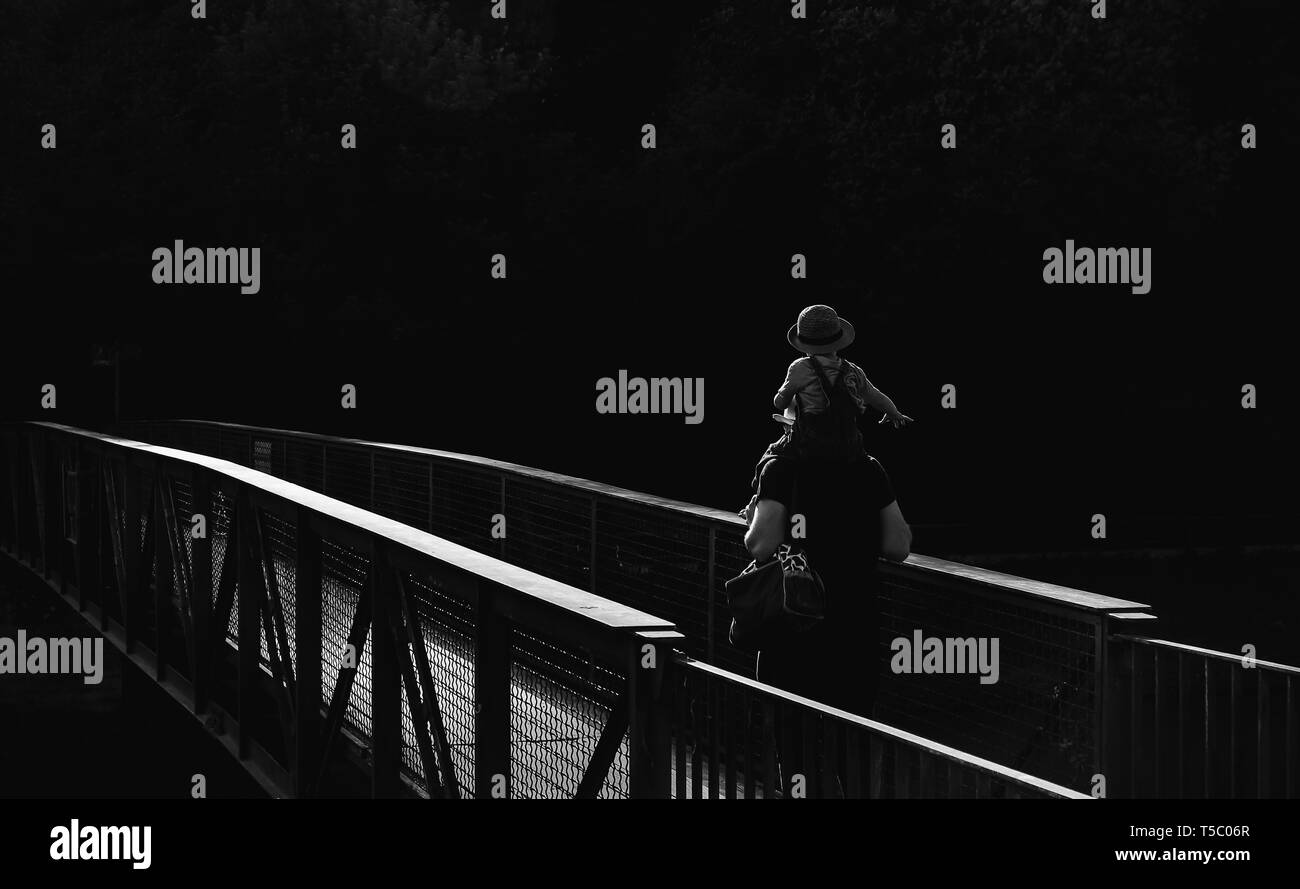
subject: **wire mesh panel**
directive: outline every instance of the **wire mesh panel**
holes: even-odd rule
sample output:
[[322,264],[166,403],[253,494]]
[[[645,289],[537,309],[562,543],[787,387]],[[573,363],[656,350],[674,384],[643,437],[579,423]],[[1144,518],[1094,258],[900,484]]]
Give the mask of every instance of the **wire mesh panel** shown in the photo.
[[[876,712],[879,718],[903,728],[1071,787],[1086,788],[1099,767],[1096,731],[1099,621],[984,597],[970,596],[892,575],[883,579],[879,593],[883,674]],[[983,683],[974,662],[965,664],[966,672],[914,672],[918,644],[928,639],[971,641],[961,648],[973,657],[980,644],[991,660],[993,642],[997,643],[995,682]],[[889,668],[896,660],[900,662],[899,673]]]
[[330,496],[369,509],[372,503],[372,493],[371,456],[363,449],[347,446],[336,446],[329,449],[324,492]]
[[[261,564],[263,579],[269,598],[268,604],[276,613],[274,617],[276,623],[282,623],[287,639],[292,640],[296,621],[296,525],[264,510],[261,514]],[[296,669],[295,646],[289,643],[287,650],[291,666]]]
[[371,717],[371,694],[373,678],[373,633],[367,630],[363,646],[358,653],[354,680],[346,706],[344,720],[346,725],[362,738],[371,737],[373,724]]
[[637,508],[606,501],[598,504],[596,520],[596,569],[598,594],[655,613],[672,614],[671,619],[686,636],[685,650],[695,656],[707,656],[708,620],[708,528],[678,521]]
[[515,478],[505,478],[505,514],[507,519],[506,534],[501,548],[503,557],[510,562],[583,589],[592,589],[591,560],[593,505],[592,499],[550,484],[541,484]]
[[169,630],[170,647],[166,654],[169,665],[187,679],[194,677],[188,635],[192,630],[194,614],[190,601],[194,582],[192,577],[193,553],[194,513],[191,487],[185,480],[170,478],[163,495],[167,500],[167,505],[162,511],[164,515],[170,513],[173,526],[163,545],[174,545],[177,551],[169,559],[172,575],[170,596],[165,613],[160,618]]
[[[193,439],[210,449],[215,428],[219,454],[234,454],[260,438],[272,442],[268,460],[283,452],[283,471],[291,481],[320,486],[333,496],[430,530],[439,536],[673,621],[685,634],[684,648],[691,656],[752,676],[754,660],[727,643],[729,618],[723,585],[750,561],[741,541],[743,525],[714,511],[629,492],[618,494],[600,485],[458,455],[398,449],[299,433],[279,433],[200,423],[153,428],[151,434]],[[906,565],[885,573],[880,594],[884,664],[889,665],[891,640],[921,630],[925,636],[999,640],[1000,677],[996,685],[981,685],[970,675],[885,676],[878,704],[886,718],[940,741],[1082,787],[1098,764],[1100,607],[1070,608],[1067,600],[1025,596],[1011,586],[963,581],[959,572],[925,571]],[[504,540],[492,533],[498,513],[506,519]],[[290,458],[295,449],[313,457]],[[320,454],[319,474],[311,461]]]
[[[234,500],[219,489],[211,492],[211,514],[209,518],[208,527],[212,551],[212,568],[211,587],[213,603],[215,605],[221,593],[222,579],[229,572],[233,571],[235,555],[230,546],[231,532],[234,522]],[[227,560],[232,564],[227,566]]]
[[164,440],[175,442],[178,447],[184,447],[195,452],[215,456],[221,456],[221,434],[218,429],[200,424],[185,424],[173,423],[166,425],[165,431],[161,433],[170,437]]
[[481,552],[495,552],[498,542],[492,536],[493,516],[502,512],[502,484],[498,474],[474,467],[451,467],[435,464],[431,467],[433,483],[432,533]]
[[427,461],[392,453],[375,455],[374,494],[374,511],[381,514],[421,529],[427,528],[428,523],[430,496],[430,483]]
[[101,586],[100,601],[104,619],[121,622],[123,617],[121,603],[120,563],[115,534],[122,529],[124,522],[123,510],[120,496],[122,471],[121,467],[105,460],[100,468],[100,494],[103,510],[100,519],[99,542],[103,557],[99,574]]
[[248,432],[229,429],[222,429],[218,435],[218,451],[217,455],[223,459],[245,466],[251,465],[253,455],[252,442],[252,435]]
[[358,644],[352,640],[352,631],[362,597],[366,595],[370,576],[370,560],[368,556],[347,545],[323,537],[321,561],[322,619],[322,691],[325,701],[333,697],[338,677],[346,670],[355,669],[355,674],[344,714],[345,722],[362,736],[368,736],[370,729],[369,708],[372,668],[372,642],[368,628]]
[[[343,508],[343,503],[234,473],[228,463],[187,453],[161,455],[135,443],[70,429],[22,425],[25,450],[78,440],[97,453],[78,473],[94,467],[103,490],[108,535],[94,534],[111,552],[111,575],[127,578],[118,620],[103,616],[107,638],[138,656],[154,658],[152,674],[161,680],[168,670],[194,678],[191,707],[212,707],[208,726],[277,791],[319,792],[326,780],[355,790],[355,779],[326,768],[332,738],[353,754],[346,761],[371,772],[370,792],[470,796],[483,790],[484,755],[493,770],[505,765],[513,795],[627,797],[638,787],[654,796],[665,759],[649,752],[668,731],[631,699],[651,701],[657,667],[625,673],[643,633],[670,646],[679,638],[671,624],[542,577],[457,553],[433,538],[413,538],[374,516]],[[215,450],[281,472],[293,463],[287,443],[271,436],[223,433]],[[395,461],[379,474],[356,475],[398,514],[411,490],[421,500],[416,463]],[[17,506],[15,532],[40,526],[37,501],[61,502],[66,457],[40,477],[34,497]],[[60,574],[81,563],[71,546],[53,549],[40,569],[57,589]],[[347,487],[346,462],[370,464],[370,454],[342,449],[343,461],[322,468]],[[194,617],[211,613],[216,622],[200,641],[207,646],[191,664]],[[189,532],[201,499],[207,512],[204,551]],[[445,510],[443,518],[468,530],[472,509]],[[483,490],[494,479],[486,472],[479,479],[457,479],[463,491]],[[305,692],[300,678],[319,676],[319,694]],[[199,615],[188,597],[201,588],[205,596]],[[634,728],[647,740],[635,752],[629,738]],[[498,478],[495,505],[480,497],[478,507],[501,509]],[[192,575],[197,566],[212,574],[200,584]],[[323,725],[318,763],[309,759]],[[79,526],[73,545],[88,540]],[[480,669],[491,681],[479,687]]]
[[[441,590],[430,576],[406,575],[406,591],[419,623],[420,634],[428,657],[433,684],[461,795],[468,798],[475,794],[475,634],[473,610],[467,602]],[[407,767],[418,773],[413,724],[409,734],[404,737]]]
[[138,554],[138,569],[142,587],[134,592],[133,629],[138,637],[152,641],[156,638],[158,616],[154,596],[150,594],[156,574],[158,545],[167,546],[164,530],[160,528],[153,508],[157,478],[151,470],[137,470],[126,474],[126,485],[133,489],[123,500],[134,510],[134,521],[130,512],[125,515],[126,521],[135,525],[135,535],[129,532],[122,545],[131,545],[130,537],[134,536]]
[[276,468],[274,458],[274,444],[272,440],[258,436],[254,436],[251,441],[252,449],[252,461],[250,465],[256,470],[270,474],[275,474]]
[[[511,680],[511,785],[514,796],[522,798],[569,798],[575,796],[618,698],[627,690],[626,675],[597,663],[586,653],[548,638],[543,634],[515,628]],[[602,798],[626,798],[630,793],[628,743],[625,732],[598,795]]]
[[325,460],[325,447],[321,443],[286,437],[281,439],[285,457],[283,477],[312,490],[323,492]]

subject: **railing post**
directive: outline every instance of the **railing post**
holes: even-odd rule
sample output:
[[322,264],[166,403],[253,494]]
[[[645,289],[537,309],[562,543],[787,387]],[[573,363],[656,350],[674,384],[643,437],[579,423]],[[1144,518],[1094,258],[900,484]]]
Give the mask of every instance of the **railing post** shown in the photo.
[[1130,685],[1133,666],[1133,646],[1123,640],[1112,638],[1109,621],[1104,621],[1106,658],[1103,673],[1104,695],[1098,708],[1101,718],[1100,740],[1101,760],[1099,771],[1105,778],[1106,796],[1112,798],[1132,798],[1130,763],[1132,754],[1130,715],[1132,706]]
[[716,526],[710,523],[708,533],[707,565],[706,580],[707,585],[706,594],[706,641],[707,663],[715,664],[715,605],[716,593],[715,589],[716,575],[715,565],[716,545]]
[[1141,795],[1146,777],[1149,773],[1151,750],[1143,719],[1147,694],[1147,685],[1142,655],[1137,645],[1128,643],[1129,665],[1128,752],[1129,798],[1137,798]]
[[78,509],[76,517],[76,555],[77,601],[79,611],[85,612],[88,593],[93,589],[102,606],[97,556],[99,524],[96,520],[99,514],[97,507],[97,494],[99,487],[98,464],[85,444],[78,444],[78,451]]
[[476,604],[475,689],[475,794],[478,799],[509,798],[512,794],[510,728],[511,724],[510,680],[512,657],[512,631],[505,618],[496,611],[490,584],[480,584]]
[[96,504],[100,508],[96,516],[96,533],[95,570],[93,575],[98,581],[99,629],[103,632],[109,628],[109,593],[104,580],[107,575],[115,585],[118,576],[113,544],[113,529],[117,520],[114,502],[109,499],[107,489],[113,475],[113,469],[109,453],[105,448],[97,452],[97,481]]
[[[1110,663],[1110,637],[1112,630],[1112,625],[1108,616],[1103,614],[1098,617],[1095,627],[1096,637],[1093,676],[1093,749],[1092,774],[1103,776],[1103,780],[1109,784],[1109,778],[1106,774],[1107,756],[1106,757],[1107,732],[1110,726],[1106,709],[1110,693],[1109,685]],[[1096,779],[1090,776],[1089,783]]]
[[49,559],[50,543],[47,518],[50,512],[50,495],[45,467],[47,457],[45,435],[39,432],[33,432],[29,439],[29,457],[31,472],[33,499],[33,524],[36,535],[36,547],[33,554],[33,564],[39,562],[39,572],[41,576],[48,579],[49,575]]
[[322,655],[322,627],[321,539],[312,526],[309,510],[299,507],[296,534],[295,601],[295,664],[297,672],[295,714],[295,748],[291,760],[292,784],[296,796],[301,798],[315,795],[314,780],[320,769],[323,722],[321,715]]
[[140,473],[129,459],[124,459],[122,477],[123,481],[121,495],[123,510],[121,545],[125,583],[121,592],[123,625],[126,649],[129,654],[134,649],[139,628],[138,624],[141,577],[141,538]]
[[[166,656],[165,649],[167,638],[165,617],[170,610],[174,579],[172,571],[173,555],[171,547],[171,530],[167,525],[167,519],[163,504],[168,480],[163,471],[162,461],[158,460],[156,468],[156,481],[152,506],[157,570],[154,585],[154,631],[155,679],[162,680],[166,674]],[[146,572],[150,569],[145,565]]]
[[237,539],[238,665],[238,742],[240,759],[247,758],[251,753],[252,730],[256,718],[256,695],[260,671],[260,602],[257,593],[261,568],[254,544],[256,537],[254,508],[247,491],[241,487],[237,495],[236,518],[238,529]]
[[371,613],[372,666],[371,681],[372,797],[377,798],[394,798],[400,794],[399,767],[401,760],[401,680],[393,633],[394,595],[392,570],[385,547],[376,542],[372,556],[369,589],[372,604]]
[[589,587],[591,592],[597,593],[597,499],[593,496],[590,501],[589,553]]
[[295,548],[298,560],[294,573],[295,606],[294,645],[298,662],[298,685],[294,686],[299,700],[295,702],[294,751],[292,758],[292,780],[295,795],[301,798],[317,794],[313,782],[320,771],[321,749],[321,733],[324,728],[321,711],[321,537],[312,526],[311,515],[303,506],[298,508],[298,538]]
[[672,689],[667,677],[672,665],[672,642],[684,638],[676,631],[643,631],[631,636],[627,659],[627,693],[629,697],[629,794],[631,798],[647,798],[666,799],[671,797],[671,743]]
[[[213,598],[212,553],[211,535],[216,532],[216,523],[211,507],[212,499],[209,479],[203,470],[194,470],[191,480],[193,514],[203,517],[205,535],[196,538],[191,534],[192,586],[190,603],[194,635],[192,672],[195,713],[204,713],[208,707],[211,647],[214,643],[211,631]],[[180,521],[182,532],[184,528],[192,523]],[[224,627],[219,639],[224,640]],[[228,550],[227,558],[232,557]]]
[[1270,728],[1271,722],[1271,700],[1267,680],[1267,673],[1259,669],[1253,669],[1256,686],[1257,720],[1256,749],[1257,784],[1256,791],[1256,799],[1266,799],[1272,791],[1271,770],[1272,749]]

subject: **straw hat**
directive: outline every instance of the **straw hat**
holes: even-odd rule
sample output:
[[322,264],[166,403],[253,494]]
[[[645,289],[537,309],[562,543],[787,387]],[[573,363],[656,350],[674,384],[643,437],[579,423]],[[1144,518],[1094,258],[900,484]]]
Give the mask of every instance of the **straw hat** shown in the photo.
[[855,333],[853,325],[838,316],[834,309],[825,305],[811,305],[802,310],[795,325],[790,328],[787,336],[788,340],[795,349],[807,354],[826,354],[848,346],[854,341]]

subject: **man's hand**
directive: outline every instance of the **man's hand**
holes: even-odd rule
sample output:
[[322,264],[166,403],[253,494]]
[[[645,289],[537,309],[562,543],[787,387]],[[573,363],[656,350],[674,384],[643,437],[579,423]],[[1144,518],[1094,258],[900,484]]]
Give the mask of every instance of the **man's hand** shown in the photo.
[[891,423],[894,429],[901,428],[913,422],[912,418],[900,413],[882,416],[879,423]]
[[757,500],[757,495],[755,494],[744,508],[738,511],[738,515],[745,520],[747,527],[752,523],[753,517],[756,510]]

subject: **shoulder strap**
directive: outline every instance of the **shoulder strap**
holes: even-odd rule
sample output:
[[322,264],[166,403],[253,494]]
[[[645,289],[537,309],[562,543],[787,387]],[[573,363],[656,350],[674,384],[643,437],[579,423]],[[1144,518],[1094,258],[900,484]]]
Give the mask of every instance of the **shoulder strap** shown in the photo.
[[[831,400],[832,385],[824,370],[814,356],[809,356],[808,360],[810,361],[828,400]],[[841,367],[841,376],[843,373],[843,367]]]

